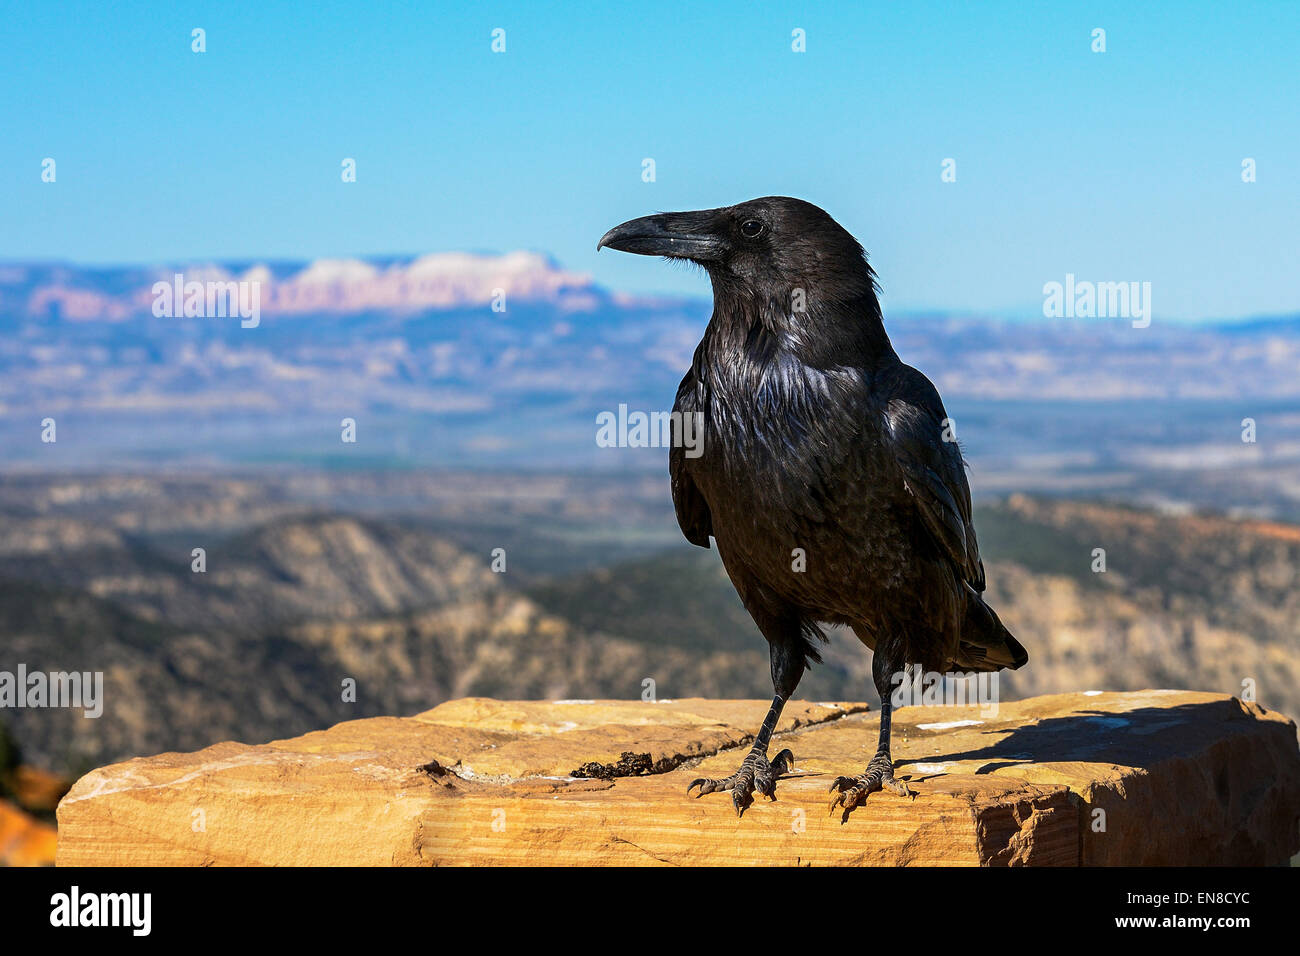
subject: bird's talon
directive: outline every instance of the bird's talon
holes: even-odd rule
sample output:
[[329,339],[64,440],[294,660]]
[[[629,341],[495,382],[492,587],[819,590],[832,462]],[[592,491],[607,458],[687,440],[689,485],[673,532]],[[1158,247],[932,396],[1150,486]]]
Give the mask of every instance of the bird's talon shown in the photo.
[[910,790],[905,781],[900,780],[890,777],[881,782],[897,795],[915,798],[915,793]]
[[794,770],[794,754],[788,749],[783,749],[775,758],[770,761],[770,766],[773,777],[778,776]]
[[865,772],[857,777],[839,776],[830,786],[829,791],[839,791],[831,801],[831,813],[838,806],[843,806],[845,813],[845,821],[853,809],[864,804],[870,794],[886,788],[901,796],[916,797],[906,783],[894,777],[892,762],[886,753],[882,752],[873,757]]
[[776,800],[775,791],[776,781],[785,771],[793,759],[790,751],[786,750],[779,755],[775,764],[769,762],[765,754],[760,751],[751,751],[735,774],[725,779],[717,780],[706,778],[697,778],[687,788],[688,795],[698,785],[700,789],[697,798],[709,793],[728,790],[732,791],[732,801],[739,817],[754,803],[754,793],[762,793],[770,802]]

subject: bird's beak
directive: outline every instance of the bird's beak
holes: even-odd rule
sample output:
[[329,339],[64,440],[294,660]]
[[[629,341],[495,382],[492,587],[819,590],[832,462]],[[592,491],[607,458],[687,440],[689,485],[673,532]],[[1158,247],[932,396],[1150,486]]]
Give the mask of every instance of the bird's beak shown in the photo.
[[688,259],[703,263],[720,260],[728,250],[727,240],[718,227],[719,219],[717,210],[657,214],[628,221],[608,231],[599,241],[597,250],[607,246],[613,249],[636,254]]

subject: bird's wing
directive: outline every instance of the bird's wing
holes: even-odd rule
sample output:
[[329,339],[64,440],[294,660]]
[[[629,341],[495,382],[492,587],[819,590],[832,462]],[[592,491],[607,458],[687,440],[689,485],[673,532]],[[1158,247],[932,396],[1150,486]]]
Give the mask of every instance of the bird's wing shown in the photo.
[[[690,543],[709,549],[709,538],[713,531],[711,515],[708,504],[691,477],[687,468],[686,450],[680,443],[674,443],[670,450],[670,469],[671,487],[677,520],[684,535]],[[674,409],[684,416],[695,412],[695,395],[696,383],[694,373],[689,371],[680,384]]]
[[961,573],[963,579],[979,592],[985,590],[985,577],[971,516],[971,498],[963,459],[937,390],[923,374],[907,365],[902,367],[884,391],[887,438],[903,473],[904,484],[916,503],[926,528]]

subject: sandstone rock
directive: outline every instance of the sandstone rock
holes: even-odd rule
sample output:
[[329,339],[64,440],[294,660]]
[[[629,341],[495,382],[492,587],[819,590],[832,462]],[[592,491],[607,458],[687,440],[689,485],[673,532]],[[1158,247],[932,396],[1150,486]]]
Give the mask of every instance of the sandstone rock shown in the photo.
[[[971,707],[906,707],[894,716],[895,758],[916,799],[878,792],[853,813],[828,815],[827,785],[836,774],[860,771],[874,750],[878,719],[861,704],[791,702],[773,743],[796,754],[796,772],[778,782],[776,803],[761,798],[738,820],[727,795],[687,798],[686,785],[696,775],[727,775],[738,763],[767,702],[691,700],[657,702],[455,700],[413,718],[374,718],[259,746],[225,742],[192,754],[169,753],[108,766],[82,777],[59,805],[59,865],[804,864],[914,865],[1281,864],[1300,848],[1300,761],[1294,724],[1278,714],[1224,695],[1157,690],[1132,693],[1065,694],[1003,704],[995,716]],[[575,778],[577,770],[609,779]]]

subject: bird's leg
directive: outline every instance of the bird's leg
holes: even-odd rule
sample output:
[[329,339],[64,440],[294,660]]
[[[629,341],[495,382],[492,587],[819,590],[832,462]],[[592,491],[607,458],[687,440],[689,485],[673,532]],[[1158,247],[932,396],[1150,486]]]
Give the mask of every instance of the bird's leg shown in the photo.
[[865,800],[868,794],[886,788],[900,795],[907,796],[913,795],[905,783],[894,777],[889,741],[891,705],[886,697],[881,706],[881,725],[878,749],[863,773],[854,777],[840,776],[831,784],[830,791],[834,793],[830,803],[832,813],[837,806],[843,807],[846,814]]
[[852,810],[867,799],[868,794],[887,788],[902,796],[913,796],[906,783],[894,777],[890,747],[892,707],[890,697],[891,683],[888,677],[889,669],[886,663],[886,657],[878,650],[873,661],[873,674],[881,700],[880,730],[877,750],[864,772],[856,776],[839,776],[828,789],[833,793],[830,803],[830,811],[834,814],[836,807],[843,807],[845,820]]
[[806,665],[802,648],[785,642],[771,642],[770,649],[773,680],[776,691],[771,706],[748,754],[737,771],[728,777],[719,779],[697,778],[688,786],[688,795],[696,786],[700,788],[698,796],[721,791],[731,791],[733,804],[739,817],[752,803],[755,790],[775,801],[775,781],[794,767],[794,756],[788,748],[769,761],[767,754],[771,736],[778,722],[785,702],[795,689]]
[[778,694],[774,699],[762,726],[751,749],[738,770],[728,777],[719,779],[697,778],[688,786],[688,793],[696,787],[700,788],[699,796],[720,791],[731,791],[737,814],[741,815],[753,801],[753,794],[756,790],[774,801],[776,779],[793,768],[793,753],[788,749],[783,750],[770,762],[767,755],[771,734],[778,720],[785,700]]

